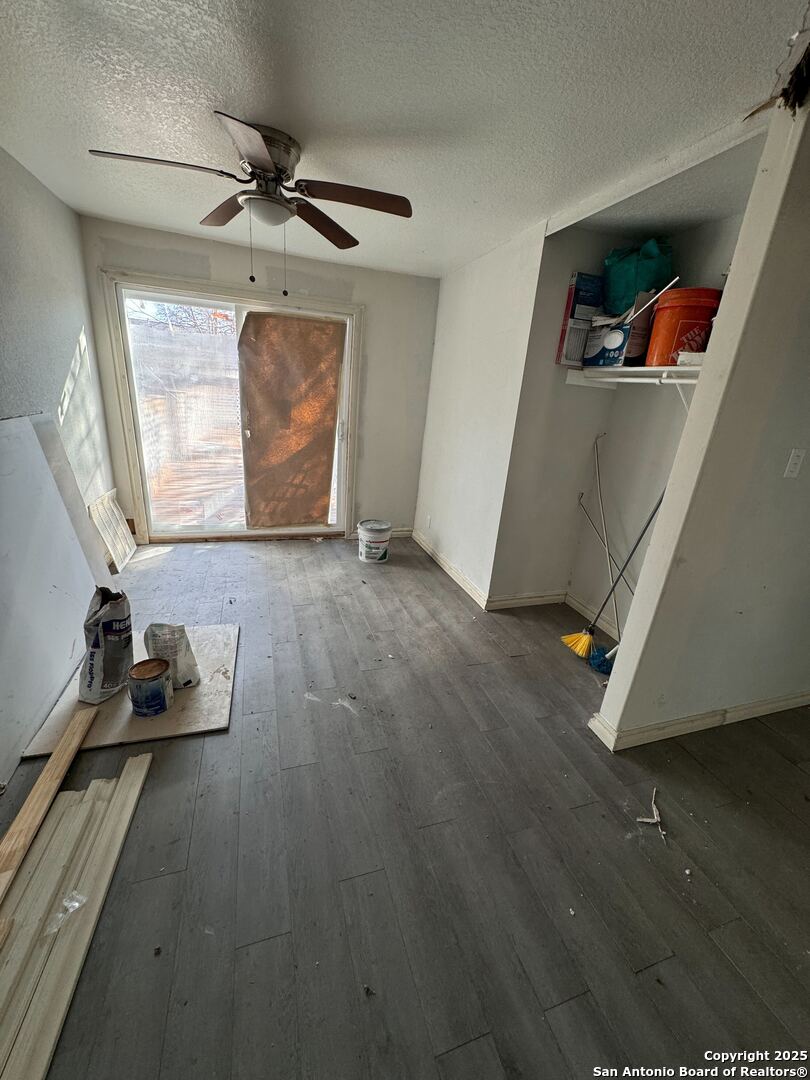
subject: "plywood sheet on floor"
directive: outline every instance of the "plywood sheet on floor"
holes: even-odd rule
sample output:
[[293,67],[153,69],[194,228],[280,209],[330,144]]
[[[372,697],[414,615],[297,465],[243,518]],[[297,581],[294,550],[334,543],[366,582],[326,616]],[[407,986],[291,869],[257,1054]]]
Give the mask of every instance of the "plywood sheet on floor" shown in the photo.
[[[201,678],[198,686],[176,691],[173,706],[166,713],[150,718],[133,717],[131,704],[125,688],[98,707],[98,714],[82,745],[86,749],[160,739],[219,730],[228,728],[239,630],[238,625],[187,627],[189,639],[199,667]],[[25,751],[22,757],[35,757],[51,753],[68,723],[78,703],[78,671],[52,711]],[[134,636],[135,662],[146,657],[142,637]]]

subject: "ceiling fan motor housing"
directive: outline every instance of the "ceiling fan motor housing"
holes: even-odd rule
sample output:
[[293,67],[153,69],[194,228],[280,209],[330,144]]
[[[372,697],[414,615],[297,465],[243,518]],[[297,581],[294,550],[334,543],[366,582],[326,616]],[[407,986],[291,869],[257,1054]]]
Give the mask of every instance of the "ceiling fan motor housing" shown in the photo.
[[[277,175],[281,181],[288,184],[292,182],[301,154],[301,148],[297,141],[290,135],[278,129],[260,124],[251,124],[259,132],[267,148],[268,152],[278,171]],[[256,174],[256,166],[250,166],[250,172]]]

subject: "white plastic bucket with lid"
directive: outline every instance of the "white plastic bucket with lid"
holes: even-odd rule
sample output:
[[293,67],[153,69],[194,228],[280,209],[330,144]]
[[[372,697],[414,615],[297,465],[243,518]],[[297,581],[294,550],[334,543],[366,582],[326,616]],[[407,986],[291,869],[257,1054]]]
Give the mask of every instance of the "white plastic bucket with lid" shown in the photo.
[[378,562],[387,561],[392,528],[391,522],[378,519],[366,519],[358,523],[359,549],[359,557],[361,561]]

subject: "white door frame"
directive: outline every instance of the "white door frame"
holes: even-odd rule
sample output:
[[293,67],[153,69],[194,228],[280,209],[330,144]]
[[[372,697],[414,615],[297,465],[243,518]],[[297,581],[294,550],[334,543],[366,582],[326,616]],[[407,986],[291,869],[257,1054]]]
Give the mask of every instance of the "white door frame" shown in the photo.
[[[198,280],[103,269],[101,275],[112,350],[117,400],[123,429],[129,481],[132,493],[136,541],[143,544],[158,540],[165,542],[224,539],[231,540],[308,536],[351,535],[355,528],[356,439],[360,366],[365,308],[361,305],[314,297],[286,297],[279,293]],[[192,300],[218,301],[250,308],[320,318],[337,317],[346,322],[346,342],[340,387],[341,411],[344,421],[342,458],[339,462],[338,489],[338,520],[335,526],[307,526],[254,529],[244,532],[150,534],[134,397],[134,385],[128,352],[126,323],[123,307],[123,294],[126,290]]]

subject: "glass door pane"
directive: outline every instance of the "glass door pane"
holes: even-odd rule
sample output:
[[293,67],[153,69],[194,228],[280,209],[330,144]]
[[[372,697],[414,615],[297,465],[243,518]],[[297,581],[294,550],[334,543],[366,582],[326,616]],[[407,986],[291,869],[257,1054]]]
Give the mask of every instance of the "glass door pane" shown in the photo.
[[150,534],[161,535],[175,532],[214,533],[245,530],[245,498],[241,430],[239,376],[235,306],[195,300],[157,298],[125,291],[124,307]]

